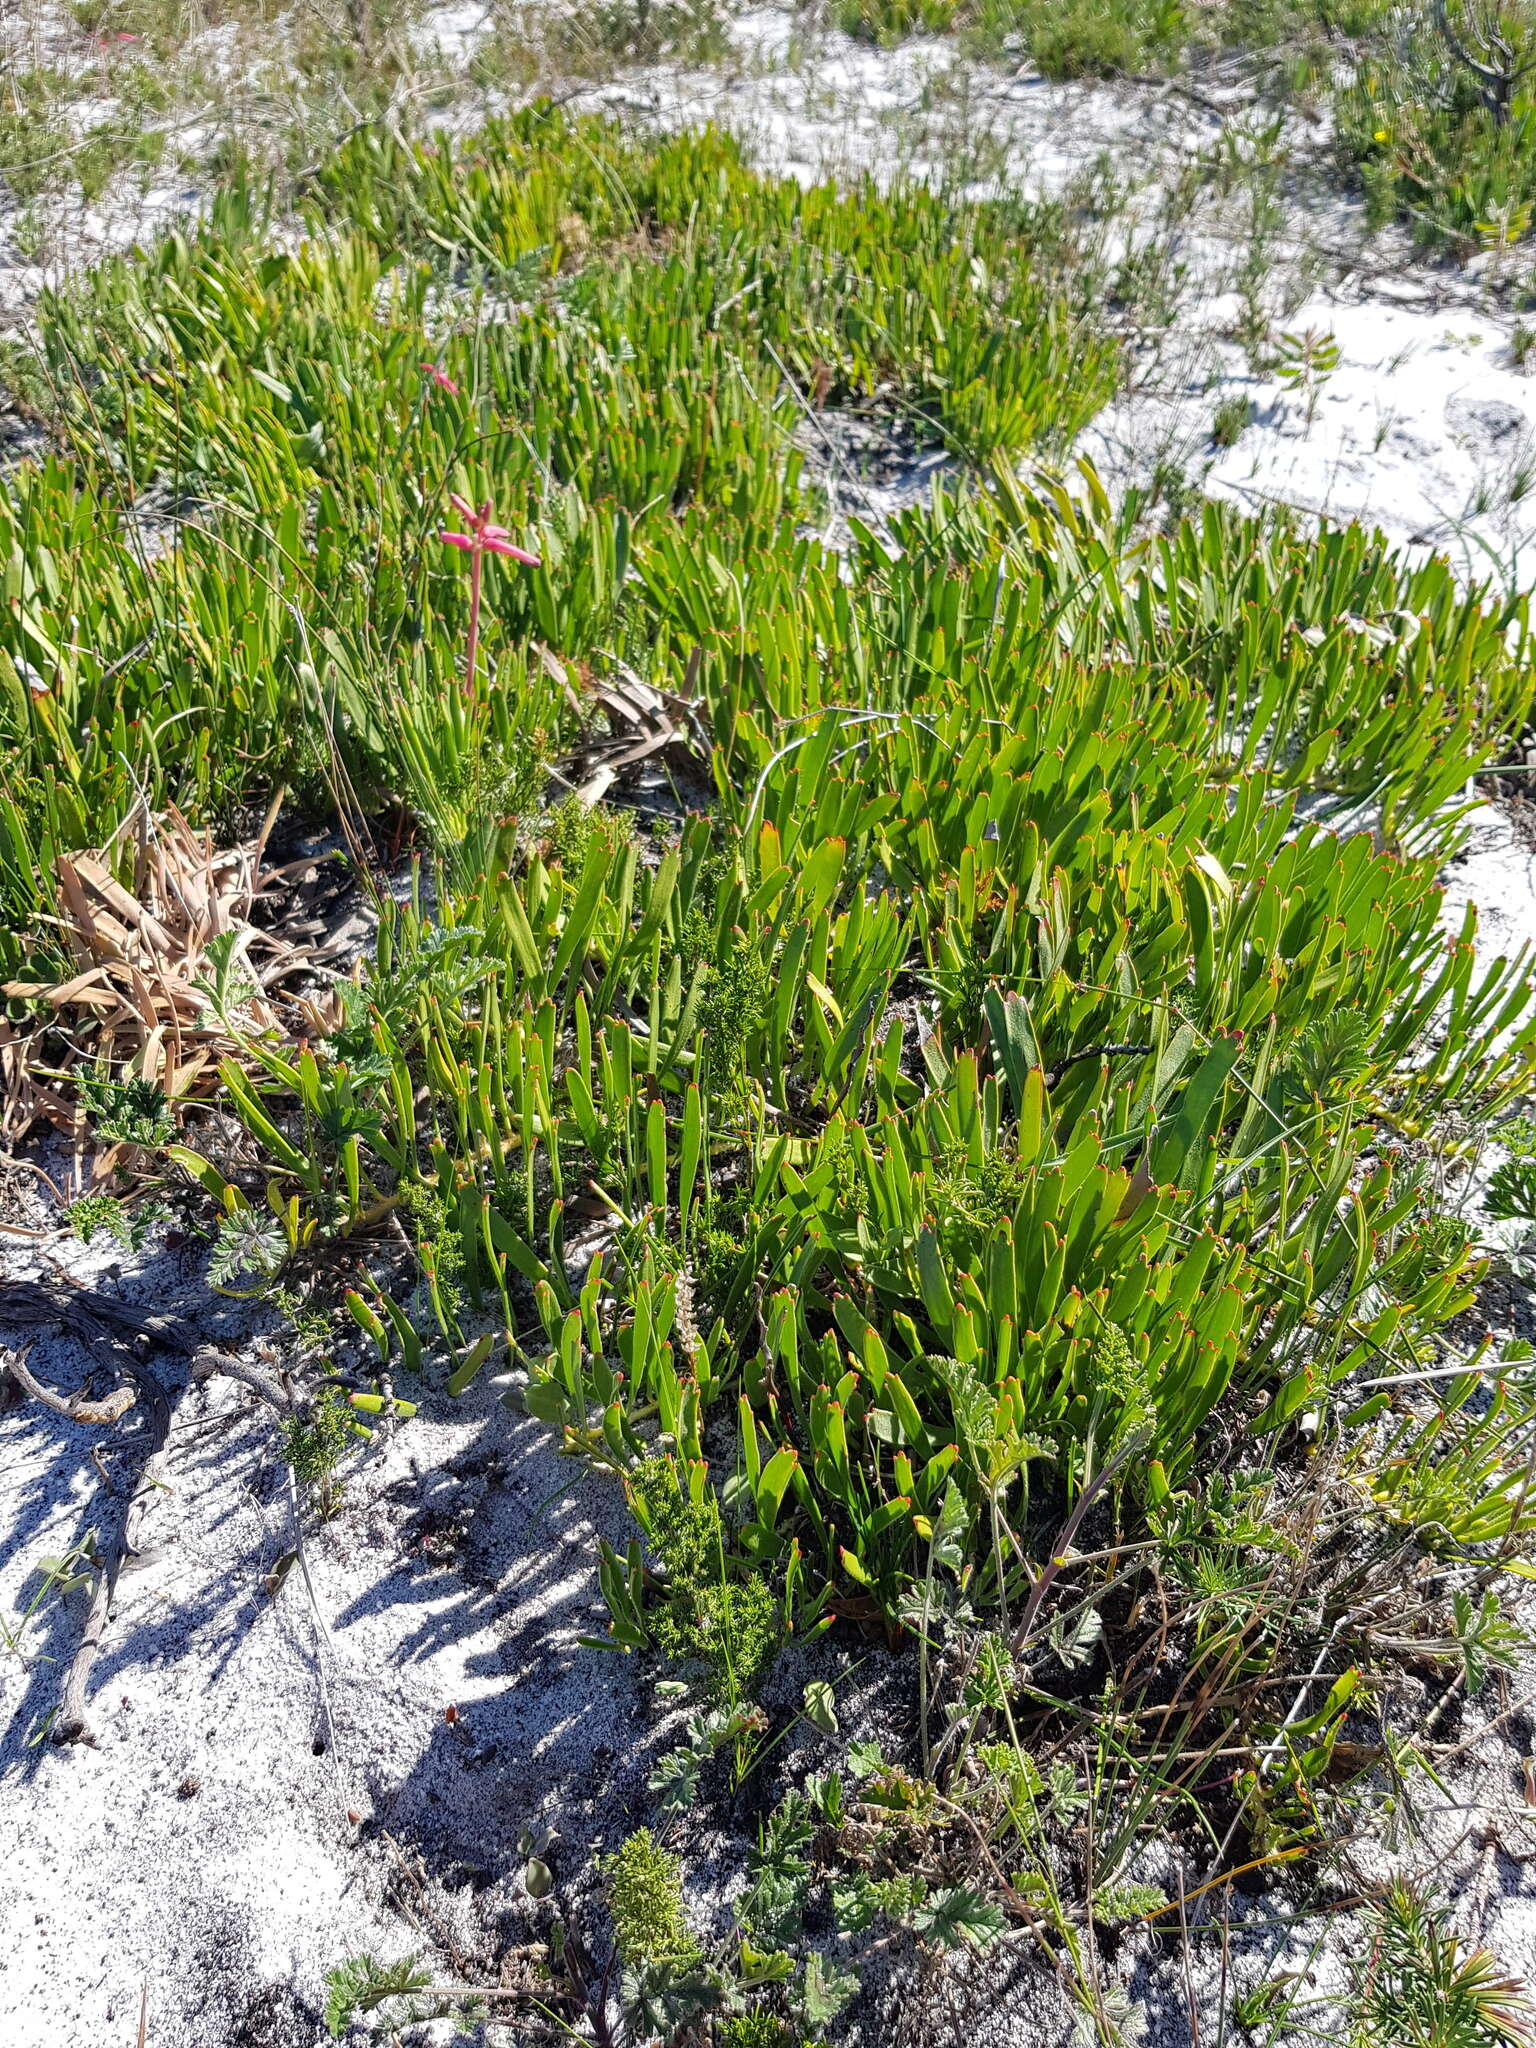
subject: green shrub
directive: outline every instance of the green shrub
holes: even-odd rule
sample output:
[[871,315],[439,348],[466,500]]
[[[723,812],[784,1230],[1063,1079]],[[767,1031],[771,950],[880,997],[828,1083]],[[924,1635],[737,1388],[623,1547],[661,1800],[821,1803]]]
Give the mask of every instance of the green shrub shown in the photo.
[[722,2048],[795,2048],[795,2037],[789,2025],[772,2013],[760,2008],[755,2010],[723,2019],[718,2023],[717,2036]]
[[834,12],[835,23],[848,34],[861,37],[885,47],[891,47],[914,35],[939,35],[953,27],[962,10],[962,0],[845,0]]
[[713,1492],[705,1489],[697,1500],[684,1490],[686,1483],[670,1456],[644,1459],[629,1478],[630,1500],[652,1551],[664,1571],[662,1608],[649,1618],[652,1638],[663,1655],[684,1662],[701,1662],[708,1668],[711,1693],[721,1700],[753,1699],[783,1637],[778,1603],[769,1584],[760,1575],[735,1576],[728,1561],[736,1549]]
[[661,1848],[647,1828],[629,1836],[602,1867],[619,1953],[628,1968],[638,1970],[648,1965],[685,1965],[699,1956],[699,1946],[687,1930],[683,1909],[678,1858]]
[[348,1451],[355,1448],[358,1437],[365,1434],[345,1400],[328,1388],[319,1395],[305,1414],[287,1419],[282,1428],[283,1454],[300,1486],[313,1496],[323,1514],[333,1513],[342,1499],[338,1470]]
[[1175,62],[1190,31],[1181,0],[1112,0],[1098,6],[1091,0],[1067,0],[1065,5],[1045,4],[1045,0],[977,0],[974,39],[983,47],[1025,47],[1043,76],[1062,80],[1138,73]]
[[[916,1651],[924,1764],[1007,1727],[1014,1696],[1065,1716],[1116,1648],[1117,1611],[1076,1567],[1101,1552],[1181,1604],[1172,1655],[1258,1672],[1282,1636],[1303,1672],[1358,1658],[1288,1722],[1264,1684],[1220,1743],[1253,1752],[1234,1789],[1256,1855],[1315,1836],[1344,1717],[1385,1632],[1337,1642],[1281,1497],[1298,1437],[1374,1537],[1455,1559],[1528,1534],[1536,1516],[1515,1457],[1536,1397],[1461,1345],[1483,1266],[1470,1232],[1435,1215],[1417,1157],[1458,1163],[1536,1081],[1529,961],[1478,962],[1473,917],[1447,935],[1439,875],[1458,842],[1469,780],[1522,738],[1532,707],[1527,602],[1398,558],[1378,536],[1177,503],[1155,537],[1099,491],[1019,482],[1020,451],[1065,446],[1111,390],[1119,366],[1048,210],[759,178],[718,135],[652,142],[541,106],[460,145],[360,132],[314,178],[312,243],[269,249],[252,191],[221,199],[203,230],[110,265],[39,312],[54,424],[71,449],[0,488],[0,951],[20,1006],[74,957],[55,910],[57,856],[104,840],[132,882],[140,807],[176,802],[222,833],[286,783],[365,856],[421,855],[407,901],[386,907],[360,976],[267,1035],[243,1027],[177,1136],[156,1081],[106,1070],[76,1091],[101,1135],[196,1181],[218,1207],[215,1280],[348,1259],[398,1222],[418,1257],[419,1302],[355,1292],[347,1307],[380,1354],[429,1370],[417,1322],[435,1322],[455,1395],[494,1360],[561,1444],[627,1486],[644,1539],[598,1559],[612,1646],[702,1662],[713,1695],[653,1787],[681,1813],[708,1758],[734,1743],[738,1782],[760,1757],[767,1714],[750,1699],[780,1638],[846,1621]],[[988,467],[835,555],[807,534],[792,429],[815,404],[885,410]],[[630,2032],[667,2037],[719,2001],[721,1971],[686,1936],[674,1859],[642,1832],[609,1868]],[[1027,1889],[1050,1885],[1038,1829],[1160,1778],[1139,1714],[1105,1699],[1090,1793],[1066,1760],[1044,1781],[1012,1739],[973,1796],[982,1822],[1028,1840]],[[849,1923],[897,1916],[926,1944],[982,1944],[1002,1913],[947,1865],[953,1834],[925,1871],[841,1886]],[[549,792],[634,749],[712,799],[648,837]],[[765,1936],[800,1913],[820,1824],[805,1799],[765,1833],[742,1914]],[[902,1844],[949,1828],[956,1789],[862,1758]],[[148,485],[202,509],[159,564],[124,539],[120,518]],[[474,588],[444,530],[452,495],[517,536]],[[1508,1653],[1497,1620],[1453,1602],[1431,1655],[1481,1670]],[[346,1442],[345,1410],[327,1396],[286,1446],[321,1486]],[[799,1987],[813,2029],[852,1991],[817,1960]],[[1091,1830],[1106,1897],[1142,1823]],[[1428,1404],[1396,1393],[1445,1355],[1459,1368]],[[1310,402],[1327,362],[1318,336],[1296,359]],[[830,1682],[815,1681],[804,1717],[834,1734]],[[829,1781],[814,1812],[842,1827]]]
[[1490,2048],[1529,2037],[1532,2003],[1522,1983],[1503,1975],[1488,1950],[1468,1948],[1452,1928],[1447,1910],[1426,1899],[1404,1880],[1394,1879],[1370,1914],[1370,1968],[1358,1971],[1362,2042],[1374,2048]]
[[1213,446],[1224,449],[1234,445],[1251,422],[1253,415],[1252,400],[1240,395],[1232,395],[1221,400],[1214,412],[1210,438]]
[[1351,83],[1338,94],[1338,146],[1359,169],[1376,222],[1398,216],[1423,245],[1448,248],[1463,260],[1485,249],[1497,260],[1527,239],[1536,198],[1532,140],[1536,132],[1536,99],[1532,99],[1530,61],[1536,53],[1536,13],[1521,0],[1492,16],[1455,6],[1447,13],[1453,35],[1472,58],[1497,70],[1508,67],[1478,40],[1492,28],[1512,54],[1513,86],[1501,111],[1492,106],[1487,88],[1426,13],[1379,37]]

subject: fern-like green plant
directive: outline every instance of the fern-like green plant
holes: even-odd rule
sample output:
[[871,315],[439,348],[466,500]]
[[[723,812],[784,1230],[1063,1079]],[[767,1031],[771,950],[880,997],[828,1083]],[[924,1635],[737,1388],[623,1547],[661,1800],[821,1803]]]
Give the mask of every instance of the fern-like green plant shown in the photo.
[[1499,2048],[1532,2040],[1536,2010],[1522,1984],[1501,1972],[1489,1951],[1469,1948],[1451,1926],[1447,1911],[1404,1880],[1393,1879],[1370,1916],[1370,1938],[1359,1973],[1361,2037],[1367,2048]]
[[156,1084],[136,1077],[123,1082],[85,1075],[78,1083],[82,1104],[90,1117],[96,1137],[103,1143],[124,1143],[152,1150],[167,1144],[175,1134],[175,1123],[165,1092]]
[[342,2039],[354,2026],[361,2025],[371,2034],[396,2039],[402,2029],[432,2022],[449,2022],[452,2035],[471,2032],[486,2016],[485,2004],[472,1994],[433,1990],[431,1973],[413,1955],[385,1965],[366,1953],[338,1964],[327,1976],[324,2022],[331,2039]]

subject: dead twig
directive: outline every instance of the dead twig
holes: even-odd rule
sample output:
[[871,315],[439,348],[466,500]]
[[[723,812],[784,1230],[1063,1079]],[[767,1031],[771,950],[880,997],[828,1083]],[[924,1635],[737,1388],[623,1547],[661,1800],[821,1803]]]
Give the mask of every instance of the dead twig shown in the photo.
[[230,1354],[205,1345],[198,1348],[191,1361],[190,1374],[193,1380],[200,1383],[218,1375],[230,1378],[248,1387],[279,1415],[286,1419],[304,1410],[309,1404],[282,1379]]
[[[151,1449],[123,1509],[111,1550],[96,1549],[91,1561],[96,1577],[82,1634],[65,1679],[52,1738],[62,1744],[93,1740],[86,1711],[89,1683],[111,1616],[118,1581],[124,1571],[151,1561],[143,1540],[143,1521],[153,1498],[165,1489],[170,1403],[165,1391],[144,1366],[134,1367],[138,1390],[150,1394],[145,1406]],[[48,1393],[13,1353],[7,1361],[9,1372],[48,1406],[77,1422],[93,1426],[101,1419],[90,1404],[70,1403]],[[134,1395],[126,1389],[128,1406],[134,1403]],[[113,1345],[113,1363],[122,1347]]]
[[144,1521],[154,1497],[165,1491],[172,1417],[171,1396],[140,1353],[153,1345],[190,1360],[193,1383],[220,1372],[247,1385],[282,1416],[302,1412],[302,1400],[272,1376],[195,1339],[181,1318],[138,1310],[94,1291],[21,1282],[0,1287],[0,1327],[63,1328],[120,1384],[102,1400],[63,1394],[38,1379],[28,1364],[30,1347],[0,1353],[0,1382],[10,1381],[46,1408],[80,1425],[95,1428],[114,1425],[135,1408],[142,1416],[149,1453],[125,1502],[110,1547],[98,1547],[91,1561],[96,1577],[81,1637],[65,1680],[52,1736],[61,1744],[93,1741],[87,1713],[89,1682],[110,1622],[119,1578],[153,1559],[143,1540]]
[[1473,53],[1451,23],[1446,0],[1435,0],[1435,25],[1452,54],[1477,80],[1478,96],[1498,127],[1507,127],[1515,87],[1536,65],[1536,57],[1518,63],[1514,48],[1494,23],[1484,28],[1473,25],[1471,32],[1482,53],[1482,58]]

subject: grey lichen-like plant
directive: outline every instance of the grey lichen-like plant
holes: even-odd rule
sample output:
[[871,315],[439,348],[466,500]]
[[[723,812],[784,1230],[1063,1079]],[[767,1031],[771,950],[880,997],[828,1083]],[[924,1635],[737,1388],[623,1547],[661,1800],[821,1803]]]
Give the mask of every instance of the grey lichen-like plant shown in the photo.
[[228,1286],[242,1277],[268,1278],[279,1271],[289,1249],[280,1224],[267,1212],[245,1205],[221,1217],[208,1268],[209,1283],[216,1288]]

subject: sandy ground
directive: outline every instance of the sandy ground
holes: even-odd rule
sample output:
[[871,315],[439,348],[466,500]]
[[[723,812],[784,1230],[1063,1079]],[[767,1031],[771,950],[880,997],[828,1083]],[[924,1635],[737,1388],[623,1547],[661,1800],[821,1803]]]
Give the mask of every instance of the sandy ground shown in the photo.
[[[643,1781],[660,1724],[636,1691],[637,1666],[575,1645],[604,1620],[592,1569],[595,1514],[613,1536],[625,1534],[614,1496],[557,1457],[545,1428],[505,1409],[489,1387],[428,1410],[353,1467],[342,1512],[305,1538],[307,1572],[291,1568],[275,1597],[263,1582],[295,1544],[294,1507],[271,1421],[242,1387],[220,1381],[178,1397],[169,1487],[150,1528],[159,1559],[123,1581],[106,1652],[93,1679],[95,1745],[58,1749],[45,1725],[80,1627],[82,1594],[42,1610],[0,1662],[0,1941],[9,1960],[0,1982],[0,2037],[12,2048],[130,2041],[146,1986],[156,2046],[315,2041],[324,1970],[362,1948],[391,1957],[420,1942],[382,1896],[391,1880],[414,1892],[389,1837],[430,1852],[433,1896],[428,1904],[486,1978],[496,1952],[485,1945],[515,1871],[519,1832],[558,1821],[562,1845],[578,1863]],[[119,1488],[138,1466],[132,1442],[23,1409],[0,1419],[0,1614],[19,1616],[45,1556],[59,1556],[110,1513],[101,1471]],[[51,1246],[45,1266],[210,1323],[226,1322],[192,1258],[168,1252],[114,1278],[99,1255]],[[68,1379],[70,1360],[52,1348],[47,1367]]]

